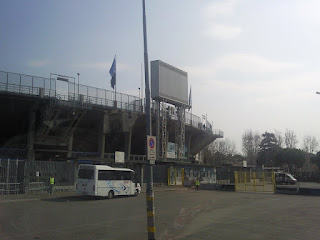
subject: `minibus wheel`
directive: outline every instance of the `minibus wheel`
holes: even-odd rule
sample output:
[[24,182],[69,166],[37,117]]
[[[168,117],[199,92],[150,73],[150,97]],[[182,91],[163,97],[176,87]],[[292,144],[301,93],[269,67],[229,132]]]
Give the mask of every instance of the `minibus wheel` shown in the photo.
[[108,196],[109,199],[112,199],[114,196],[114,192],[113,191],[109,191]]

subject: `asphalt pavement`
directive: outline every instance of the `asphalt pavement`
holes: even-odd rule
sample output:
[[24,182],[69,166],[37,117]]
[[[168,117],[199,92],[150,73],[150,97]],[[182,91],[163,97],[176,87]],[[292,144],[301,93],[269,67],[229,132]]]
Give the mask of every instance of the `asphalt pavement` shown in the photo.
[[[317,239],[320,234],[318,224],[320,217],[319,196],[282,195],[269,193],[243,193],[203,190],[198,192],[185,188],[162,187],[155,190],[156,232],[157,239],[164,240],[183,239],[187,240],[196,239],[291,239]],[[69,240],[100,239],[147,239],[146,222],[146,206],[145,193],[141,193],[138,197],[120,197],[113,199],[98,199],[78,196],[74,193],[60,193],[55,195],[30,197],[17,199],[5,199],[1,196],[0,205],[0,240],[45,239],[65,239]]]

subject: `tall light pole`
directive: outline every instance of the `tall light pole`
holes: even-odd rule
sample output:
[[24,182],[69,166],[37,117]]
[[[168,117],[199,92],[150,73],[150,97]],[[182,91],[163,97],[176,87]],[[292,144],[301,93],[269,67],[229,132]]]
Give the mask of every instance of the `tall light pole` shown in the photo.
[[78,99],[79,97],[79,93],[80,95],[79,90],[79,79],[80,73],[77,73],[78,77]]
[[[146,163],[146,169],[147,185],[146,194],[147,216],[147,222],[148,240],[155,240],[155,218],[154,203],[153,180],[153,169],[148,158],[148,143],[146,143],[146,156],[147,154]],[[144,55],[145,77],[145,87],[146,109],[146,135],[152,136],[151,120],[150,107],[150,99],[149,76],[149,71],[147,47],[147,36],[146,23],[145,4],[145,0],[142,0],[143,10],[143,23],[144,45]],[[147,142],[147,136],[146,139]]]
[[139,101],[140,99],[140,87],[138,88],[139,92]]

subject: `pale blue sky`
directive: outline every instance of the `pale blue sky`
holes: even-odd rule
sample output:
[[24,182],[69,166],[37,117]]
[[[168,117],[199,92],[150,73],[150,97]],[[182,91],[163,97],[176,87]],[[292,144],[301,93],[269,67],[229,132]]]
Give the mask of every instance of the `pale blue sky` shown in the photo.
[[[303,137],[308,134],[320,138],[320,125],[318,120],[320,115],[320,96],[314,93],[320,89],[320,72],[318,68],[320,61],[320,17],[319,12],[320,2],[315,0],[298,1],[294,0],[213,0],[209,1],[183,0],[146,0],[149,61],[159,59],[188,72],[189,82],[193,90],[193,112],[199,116],[206,114],[215,127],[225,132],[225,136],[236,142],[238,151],[241,149],[241,136],[245,129],[252,129],[260,132],[277,130],[284,133],[286,128],[294,130],[299,137],[301,147]],[[94,1],[72,0],[60,0],[52,1],[44,0],[16,1],[2,0],[0,11],[0,70],[49,77],[50,72],[74,76],[79,72],[81,84],[110,89],[110,76],[108,72],[115,54],[117,55],[117,91],[138,95],[141,79],[141,65],[143,59],[142,12],[141,0]]]

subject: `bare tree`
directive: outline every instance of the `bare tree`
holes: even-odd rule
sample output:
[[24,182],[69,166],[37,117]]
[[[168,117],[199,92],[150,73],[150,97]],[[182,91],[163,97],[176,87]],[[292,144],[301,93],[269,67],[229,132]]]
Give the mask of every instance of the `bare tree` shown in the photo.
[[234,155],[235,151],[235,143],[229,139],[228,138],[225,140],[219,140],[218,143],[218,148],[217,150],[221,153],[225,155]]
[[210,151],[214,152],[213,153],[218,151],[219,152],[225,155],[234,155],[236,147],[234,141],[231,140],[227,138],[228,139],[223,140],[219,140],[219,139],[216,140],[212,143],[209,146]]
[[303,150],[308,153],[312,153],[315,152],[318,146],[318,143],[317,139],[313,136],[308,135],[304,137],[303,142]]
[[298,142],[297,137],[293,130],[286,129],[285,136],[285,144],[287,148],[292,148],[290,149],[296,148],[296,146]]
[[243,152],[248,161],[248,164],[251,164],[256,165],[257,154],[258,154],[260,147],[261,137],[259,133],[258,132],[254,132],[251,130],[246,130],[242,136],[242,146]]
[[226,161],[227,161],[228,157],[234,155],[236,151],[235,152],[236,147],[234,142],[228,138],[224,140],[217,140],[212,143],[208,146],[208,150],[211,152],[212,156],[212,163],[215,164],[220,164]]
[[277,141],[277,144],[279,148],[282,148],[283,147],[284,139],[281,132],[276,130],[275,130],[274,134]]

